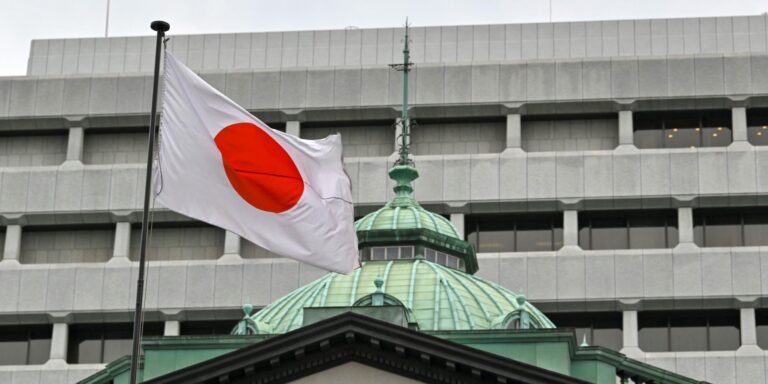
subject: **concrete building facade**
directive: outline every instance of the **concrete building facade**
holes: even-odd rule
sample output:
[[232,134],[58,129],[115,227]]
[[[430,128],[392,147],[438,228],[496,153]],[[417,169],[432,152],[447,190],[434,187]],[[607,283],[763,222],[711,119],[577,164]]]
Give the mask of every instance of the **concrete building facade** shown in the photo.
[[[734,17],[412,28],[412,83],[413,151],[421,176],[415,183],[416,198],[425,206],[444,215],[478,247],[479,275],[525,296],[558,324],[575,328],[597,343],[608,343],[629,356],[690,377],[715,383],[768,383],[768,314],[764,298],[768,287],[768,146],[768,59],[768,15]],[[0,347],[24,348],[26,356],[7,358],[0,367],[0,383],[72,383],[95,372],[121,352],[135,297],[137,245],[145,169],[143,165],[152,82],[153,38],[127,38],[47,40],[33,41],[27,76],[0,78],[0,277]],[[393,161],[402,76],[385,65],[398,61],[402,28],[172,36],[167,48],[225,94],[274,127],[309,139],[342,132],[358,217],[373,210],[393,196],[387,172]],[[153,221],[146,301],[148,332],[177,336],[205,322],[236,320],[244,301],[261,307],[322,275],[323,271],[274,256],[232,234],[190,220],[156,206]]]

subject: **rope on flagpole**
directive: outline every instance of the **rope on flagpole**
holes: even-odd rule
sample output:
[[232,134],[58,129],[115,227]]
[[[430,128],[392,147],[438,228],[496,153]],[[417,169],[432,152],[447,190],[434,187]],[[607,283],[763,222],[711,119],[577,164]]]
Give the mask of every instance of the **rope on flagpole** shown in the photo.
[[[159,149],[162,145],[163,139],[163,121],[161,117],[156,128],[158,129],[157,136],[157,148],[154,167],[155,175],[155,182],[153,194],[153,205],[155,197],[162,191],[163,183],[161,160],[161,155]],[[163,41],[163,74],[167,73],[167,42],[171,39],[166,37]],[[165,104],[165,100],[162,96],[159,101],[160,105],[159,109],[161,116]],[[162,89],[165,90],[166,86],[166,79],[163,75],[162,82]]]

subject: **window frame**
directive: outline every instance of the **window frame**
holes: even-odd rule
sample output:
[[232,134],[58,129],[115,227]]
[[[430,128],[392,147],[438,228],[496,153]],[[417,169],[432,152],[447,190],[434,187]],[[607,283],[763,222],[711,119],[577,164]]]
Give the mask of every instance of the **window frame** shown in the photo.
[[[621,250],[644,249],[671,249],[679,244],[679,223],[677,223],[677,213],[673,210],[660,209],[662,210],[646,210],[600,211],[585,211],[579,212],[577,236],[579,245],[583,250],[612,250],[617,249]],[[663,220],[664,248],[632,248],[632,228],[644,228],[640,226],[632,226],[632,218],[655,217]],[[594,248],[593,220],[602,220],[604,219],[615,219],[624,221],[623,227],[605,227],[608,228],[623,228],[626,236],[626,248]],[[670,237],[670,229],[678,230],[678,239],[676,243],[672,244]],[[587,238],[588,244],[583,244],[581,232],[586,229],[587,231]]]
[[[52,343],[53,335],[53,324],[35,323],[37,324],[4,325],[0,327],[0,335],[4,334],[9,335],[17,336],[18,340],[4,339],[0,338],[0,342],[15,341],[24,342],[26,345],[26,351],[23,364],[0,364],[0,366],[29,365],[34,365],[45,364],[50,358],[50,347]],[[42,362],[31,362],[32,352],[32,340],[48,340],[48,355]],[[46,335],[48,337],[35,337],[36,334]]]
[[[706,352],[729,351],[735,351],[742,346],[741,339],[741,332],[740,314],[738,309],[707,309],[703,310],[674,310],[670,311],[656,310],[644,311],[638,312],[638,322],[637,326],[638,336],[638,347],[644,352],[649,353]],[[704,319],[705,339],[706,349],[702,351],[696,350],[679,350],[673,349],[672,334],[674,328],[686,328],[679,326],[674,326],[675,320],[679,321],[685,315],[690,315],[700,317]],[[711,328],[718,325],[713,323],[713,314],[720,314],[725,315],[729,311],[731,315],[735,315],[736,319],[733,325],[738,332],[737,345],[734,349],[713,349],[711,333]],[[646,350],[641,344],[643,339],[641,333],[643,328],[661,328],[659,327],[643,327],[642,324],[644,316],[657,316],[661,317],[665,320],[663,328],[666,335],[665,343],[666,345],[666,350]]]
[[[768,108],[753,108],[746,111],[747,117],[747,141],[754,146],[768,146]],[[759,143],[760,140],[754,136],[761,136],[763,143]]]
[[[763,244],[747,244],[747,234],[746,225],[754,225],[757,223],[746,223],[746,217],[751,215],[762,214],[768,215],[768,209],[765,207],[741,207],[737,208],[700,208],[693,211],[693,220],[694,243],[700,247],[705,248],[723,248],[761,246],[768,246],[768,240]],[[738,219],[739,233],[737,245],[709,245],[707,238],[707,218],[715,217],[719,215],[737,215]],[[768,226],[768,220],[761,224]],[[701,233],[698,236],[697,231]]]
[[[529,214],[517,214],[497,213],[491,214],[471,215],[468,217],[469,221],[465,226],[465,239],[474,245],[478,253],[482,252],[481,247],[480,235],[481,229],[481,221],[485,220],[501,222],[507,222],[511,224],[511,228],[504,231],[512,231],[512,250],[501,250],[495,251],[504,253],[509,252],[550,252],[559,250],[563,245],[563,240],[561,235],[559,247],[558,244],[558,239],[556,235],[557,229],[563,230],[563,223],[562,212],[538,212]],[[527,220],[536,221],[534,220],[548,221],[549,227],[549,237],[550,249],[546,250],[520,250],[518,238],[518,227],[522,221],[529,221]]]
[[[633,115],[633,144],[640,149],[669,149],[692,148],[721,148],[726,147],[733,142],[732,111],[722,109],[713,109],[711,110],[667,111],[640,111]],[[696,144],[691,146],[671,146],[668,139],[681,130],[694,129],[698,134]],[[662,146],[639,146],[635,135],[639,131],[658,131]],[[729,142],[722,145],[706,145],[705,138],[709,128],[729,133]],[[696,126],[690,127],[680,127],[680,124],[672,124],[673,120],[697,120]],[[711,127],[706,123],[710,120],[721,120],[722,124]]]
[[765,343],[763,344],[761,343],[760,330],[761,327],[768,331],[768,308],[756,308],[754,316],[755,316],[755,321],[756,341],[757,345],[762,349],[768,349],[768,332],[766,332]]

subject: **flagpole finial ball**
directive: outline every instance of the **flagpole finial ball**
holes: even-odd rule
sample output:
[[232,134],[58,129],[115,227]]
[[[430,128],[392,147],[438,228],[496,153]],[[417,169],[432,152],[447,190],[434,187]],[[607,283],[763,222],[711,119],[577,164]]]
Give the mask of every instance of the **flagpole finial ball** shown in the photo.
[[160,32],[167,32],[170,28],[170,24],[164,21],[158,20],[157,21],[153,21],[150,26],[152,30]]

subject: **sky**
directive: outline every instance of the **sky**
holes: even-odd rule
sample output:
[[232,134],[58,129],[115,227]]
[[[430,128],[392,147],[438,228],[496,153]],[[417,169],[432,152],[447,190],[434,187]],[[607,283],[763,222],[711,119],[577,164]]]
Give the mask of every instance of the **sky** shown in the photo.
[[[295,30],[337,29],[353,26],[361,28],[402,26],[406,15],[414,26],[484,24],[540,22],[550,21],[550,2],[545,0],[271,0],[0,0],[0,77],[25,75],[31,39],[83,37],[99,37],[105,35],[107,1],[110,1],[109,36],[153,35],[148,26],[152,20],[162,19],[172,24],[168,35],[179,34],[278,31]],[[551,21],[566,21],[753,15],[768,12],[768,0],[551,0]]]

